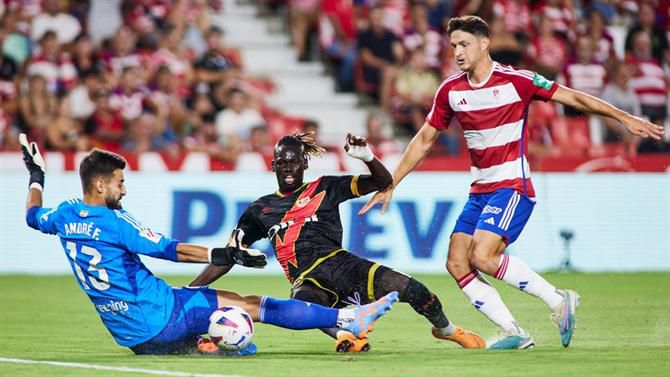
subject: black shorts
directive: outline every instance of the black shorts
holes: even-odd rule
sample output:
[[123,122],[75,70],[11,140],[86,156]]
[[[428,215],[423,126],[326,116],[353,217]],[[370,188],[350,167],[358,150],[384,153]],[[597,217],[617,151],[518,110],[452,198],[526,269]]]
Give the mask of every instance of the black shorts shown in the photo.
[[330,306],[338,308],[354,305],[360,305],[369,303],[380,297],[380,294],[375,295],[375,275],[383,270],[388,268],[379,264],[357,256],[345,250],[341,249],[332,253],[327,257],[321,259],[301,274],[293,283],[292,291],[304,284],[311,284],[328,293]]

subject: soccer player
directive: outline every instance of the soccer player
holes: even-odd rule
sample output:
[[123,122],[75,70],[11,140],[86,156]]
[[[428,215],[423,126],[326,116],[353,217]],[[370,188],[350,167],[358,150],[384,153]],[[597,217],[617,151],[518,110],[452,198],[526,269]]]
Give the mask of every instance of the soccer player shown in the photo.
[[425,157],[441,131],[446,129],[454,116],[462,126],[472,162],[473,181],[468,201],[457,221],[451,237],[446,267],[464,293],[475,307],[503,330],[504,335],[501,340],[492,344],[489,348],[520,349],[534,346],[534,341],[527,331],[520,327],[496,291],[479,273],[482,272],[543,300],[552,312],[552,318],[557,322],[563,346],[569,346],[576,320],[574,313],[580,299],[575,291],[557,289],[516,257],[504,253],[506,247],[517,239],[529,218],[535,204],[535,195],[525,154],[527,146],[526,115],[530,102],[535,99],[555,101],[582,111],[615,119],[636,135],[658,139],[662,133],[661,128],[612,106],[594,97],[547,80],[539,74],[502,65],[492,60],[489,53],[490,37],[488,24],[480,18],[472,15],[450,19],[447,32],[455,52],[456,63],[462,71],[446,79],[437,90],[432,108],[423,126],[409,144],[394,173],[392,189],[375,194],[361,210],[362,214],[378,203],[382,203],[382,213],[386,210],[394,189]]
[[[428,319],[433,326],[432,333],[437,338],[453,341],[465,348],[483,348],[485,344],[482,338],[449,322],[443,311],[440,301],[424,284],[409,276],[355,255],[342,248],[342,228],[338,204],[350,199],[388,188],[391,183],[391,174],[373,154],[364,138],[347,135],[345,149],[347,154],[365,162],[372,174],[356,176],[323,176],[311,182],[304,182],[304,173],[308,166],[308,158],[320,155],[325,149],[315,144],[310,134],[294,134],[281,138],[275,146],[272,168],[276,175],[278,191],[260,198],[253,202],[241,216],[231,238],[230,247],[243,248],[262,238],[270,238],[286,277],[292,284],[292,298],[339,308],[371,302],[391,291],[399,291],[399,301],[408,303],[415,311]],[[352,352],[367,351],[370,347],[367,337],[360,339],[349,332],[331,328],[323,330],[337,340],[335,349],[339,352]],[[225,268],[210,265],[190,284],[197,285],[210,284],[226,272]]]
[[[262,267],[266,265],[265,256],[257,251],[241,248],[207,248],[170,239],[145,227],[129,213],[122,209],[121,200],[126,194],[123,171],[126,161],[116,154],[96,149],[82,160],[79,171],[83,190],[83,199],[70,199],[53,209],[42,207],[42,193],[45,175],[44,161],[35,143],[28,143],[24,133],[19,137],[30,178],[26,220],[29,226],[44,233],[58,235],[79,284],[91,300],[103,323],[118,344],[130,348],[135,354],[159,354],[191,352],[197,349],[204,353],[215,354],[218,349],[212,342],[198,337],[207,332],[210,314],[219,307],[235,305],[245,309],[254,320],[290,329],[303,329],[335,326],[352,332],[357,336],[364,336],[375,320],[385,313],[397,299],[397,292],[392,292],[372,304],[351,310],[339,310],[308,304],[298,300],[281,300],[266,296],[241,296],[233,292],[202,287],[174,288],[152,274],[140,260],[139,254],[178,262],[207,263],[228,267],[239,264],[249,267]],[[251,345],[240,354],[254,354],[256,347]]]

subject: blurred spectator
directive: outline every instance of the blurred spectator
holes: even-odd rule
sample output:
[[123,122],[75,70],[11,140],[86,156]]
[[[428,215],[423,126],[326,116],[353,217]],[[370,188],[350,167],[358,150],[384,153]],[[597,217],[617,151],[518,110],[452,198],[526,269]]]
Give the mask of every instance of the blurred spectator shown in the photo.
[[410,52],[418,48],[423,50],[425,57],[425,61],[431,69],[439,70],[440,64],[440,55],[443,42],[442,36],[435,30],[431,29],[428,17],[427,8],[422,5],[416,5],[412,7],[412,27],[405,35],[403,39],[404,47]]
[[505,25],[502,18],[496,17],[491,22],[490,29],[491,27],[490,50],[491,58],[496,61],[505,65],[518,66],[522,59],[524,48],[514,35],[510,32],[506,30]]
[[391,137],[392,131],[388,124],[387,120],[383,113],[379,112],[373,112],[368,115],[366,122],[366,134],[365,136],[369,146],[378,158],[382,159],[386,155],[400,152],[399,148],[394,139]]
[[[509,33],[519,41],[527,41],[530,37],[529,32],[531,29],[531,15],[530,8],[527,1],[517,0],[496,0],[494,3],[494,19],[500,19],[502,24],[498,29],[508,33]],[[496,32],[492,30],[492,36],[496,37]]]
[[7,14],[0,18],[0,29],[2,29],[4,34],[4,40],[2,44],[2,53],[6,56],[14,61],[17,65],[21,65],[30,57],[30,49],[34,41],[31,41],[28,37],[20,28],[19,16],[18,12],[8,12]]
[[90,6],[87,23],[87,32],[91,37],[94,43],[98,44],[104,40],[112,37],[122,24],[121,11],[121,0],[90,0]]
[[98,70],[100,68],[100,63],[96,54],[94,46],[90,38],[87,34],[81,34],[75,39],[72,54],[72,62],[76,69],[78,75],[81,76],[82,72],[94,70]]
[[206,49],[206,44],[204,36],[211,26],[207,6],[206,0],[173,0],[171,4],[168,19],[169,24],[179,30],[182,37],[180,42],[182,46],[186,50],[193,56],[201,55]]
[[[575,53],[575,59],[571,60],[565,67],[559,79],[559,81],[570,87],[584,92],[594,96],[599,97],[602,90],[607,80],[607,73],[605,67],[594,60],[594,48],[592,38],[585,36],[578,37]],[[584,114],[571,107],[566,107],[564,113],[566,116],[580,116]]]
[[166,108],[167,112],[167,121],[171,124],[173,129],[179,137],[187,134],[189,130],[188,123],[188,119],[189,115],[187,107],[180,94],[178,88],[179,83],[174,80],[174,76],[168,66],[161,66],[156,73],[150,87],[151,91],[149,97],[154,105]]
[[87,151],[89,148],[88,138],[84,133],[83,124],[75,121],[69,112],[70,106],[67,99],[64,99],[56,111],[54,119],[45,126],[44,133],[45,136],[44,143],[46,150],[63,151]]
[[601,12],[594,10],[590,12],[588,26],[586,29],[586,35],[590,36],[595,46],[594,60],[599,63],[605,65],[609,65],[609,63],[615,61],[616,57],[614,49],[614,40],[611,34],[607,31],[604,17]]
[[409,124],[409,130],[411,135],[415,134],[425,121],[425,114],[427,114],[431,106],[434,94],[438,88],[440,81],[436,74],[430,70],[425,60],[425,56],[421,48],[412,51],[408,63],[402,68],[398,72],[393,91],[395,95],[392,99],[394,111],[397,119],[406,120],[402,123]]
[[115,88],[109,99],[112,111],[119,111],[122,117],[126,121],[133,121],[142,114],[144,102],[148,94],[148,90],[139,68],[127,67],[122,72],[118,87]]
[[[16,84],[19,78],[19,65],[11,58],[0,50],[0,112],[2,113],[0,121],[4,125],[0,129],[0,137],[2,137],[3,131],[8,130],[10,125],[10,118],[16,114],[18,108],[17,93],[17,88]],[[0,26],[0,46],[2,46],[4,39],[7,34],[5,29]],[[0,140],[0,148],[3,144]]]
[[169,129],[165,127],[166,123],[164,114],[159,113],[145,112],[128,124],[130,124],[128,136],[123,143],[123,149],[128,152],[137,153],[141,153],[151,151],[164,151],[173,153],[177,151],[177,145],[173,142]]
[[102,89],[102,77],[100,73],[97,69],[90,69],[80,73],[79,77],[81,84],[76,87],[69,93],[68,100],[70,107],[69,112],[70,116],[76,119],[83,120],[92,115],[95,110],[95,105],[93,93]]
[[372,87],[376,88],[376,92],[368,93],[375,95],[380,100],[382,108],[389,108],[388,99],[392,83],[398,67],[397,64],[402,61],[403,55],[403,49],[401,44],[397,37],[390,31],[384,28],[383,23],[383,9],[379,7],[373,7],[369,14],[369,19],[370,25],[369,29],[359,34],[358,39],[358,47],[362,64],[362,78],[364,82]]
[[236,146],[225,146],[220,144],[215,122],[216,115],[211,113],[202,115],[199,125],[192,134],[184,140],[184,146],[188,151],[203,152],[216,159],[235,163],[237,161],[240,151]]
[[400,38],[404,33],[407,19],[409,15],[409,11],[408,1],[404,0],[376,0],[371,2],[370,6],[380,8],[383,10],[382,23],[384,28],[392,32]]
[[231,88],[227,94],[227,107],[216,115],[216,128],[219,140],[223,145],[234,146],[240,145],[240,150],[244,144],[248,142],[251,130],[254,126],[264,125],[265,121],[259,111],[250,107],[248,95],[244,92],[236,88]]
[[55,31],[50,30],[43,33],[40,42],[40,52],[34,55],[30,60],[27,70],[28,75],[40,75],[47,80],[47,88],[51,93],[61,94],[73,88],[76,83],[77,73],[76,69],[71,60],[69,54],[62,52],[61,47],[56,37]]
[[[612,81],[607,84],[602,93],[601,98],[605,101],[633,115],[640,116],[641,112],[640,102],[635,92],[630,84],[631,75],[630,70],[623,62],[616,63],[612,69]],[[627,150],[633,149],[636,138],[631,134],[618,122],[609,118],[603,118],[603,123],[605,126],[603,138],[604,142],[621,142],[628,147]]]
[[180,97],[185,98],[189,93],[190,89],[189,84],[192,79],[192,65],[187,51],[180,46],[180,42],[183,35],[181,29],[167,25],[160,41],[160,48],[151,55],[151,74],[154,74],[161,67],[167,67],[172,75],[177,93]]
[[652,48],[650,34],[645,31],[639,31],[632,37],[632,48],[627,57],[626,62],[633,71],[633,78],[631,81],[631,85],[637,94],[640,101],[642,114],[653,122],[660,125],[664,123],[667,116],[668,98],[668,80],[663,70],[652,54]]
[[59,44],[67,44],[74,41],[81,31],[81,26],[75,17],[67,13],[61,11],[61,0],[42,0],[42,7],[43,11],[31,20],[32,25],[31,36],[33,40],[41,40],[46,32],[52,30],[56,32],[57,39]]
[[84,129],[89,136],[91,147],[96,147],[116,152],[121,151],[122,143],[126,133],[126,128],[123,120],[119,113],[110,108],[108,99],[109,93],[104,87],[99,87],[90,93],[96,109],[86,121]]
[[157,29],[162,29],[167,22],[167,18],[169,11],[169,2],[166,0],[124,0],[121,8],[124,24],[128,25],[136,33],[140,35],[151,32]]
[[539,73],[550,80],[555,80],[557,76],[564,66],[568,56],[568,49],[564,40],[555,36],[552,25],[549,19],[541,15],[538,24],[538,34],[533,38],[529,47],[529,56],[534,63],[533,68]]
[[635,47],[635,36],[641,31],[646,32],[649,36],[651,48],[651,54],[658,64],[663,65],[665,63],[670,65],[670,49],[668,41],[668,37],[663,29],[656,25],[656,11],[653,4],[648,1],[642,1],[639,6],[639,11],[636,23],[628,32],[625,43],[625,48],[627,53],[634,53]]
[[47,84],[47,80],[39,74],[34,74],[29,77],[28,82],[27,91],[21,93],[19,100],[19,113],[18,122],[21,130],[39,140],[42,140],[41,136],[48,125],[54,122],[58,116],[58,102],[56,96],[48,90]]
[[320,135],[320,126],[318,122],[310,119],[307,119],[303,122],[302,129],[304,133],[309,133],[313,135],[313,140],[324,148],[329,152],[339,152],[340,146],[338,145],[330,145],[322,141]]
[[[111,80],[121,76],[125,68],[140,68],[142,65],[142,60],[139,54],[134,51],[136,40],[135,34],[126,26],[122,26],[117,30],[111,43],[111,49],[102,53],[102,59],[111,75]],[[115,86],[117,82],[110,82],[110,85]]]
[[574,41],[575,37],[573,29],[574,29],[575,23],[574,9],[571,0],[546,0],[541,2],[538,8],[538,12],[549,19],[552,24],[554,32],[563,38],[568,41]]
[[320,44],[327,57],[334,66],[335,76],[338,90],[343,91],[352,91],[354,88],[354,66],[357,57],[356,40],[357,35],[355,21],[354,8],[352,0],[322,0],[321,11],[321,16],[319,24],[319,36]]
[[309,57],[306,48],[308,40],[308,34],[311,29],[315,27],[318,19],[318,13],[320,5],[320,0],[289,0],[289,6],[290,12],[289,16],[292,40],[298,61],[308,61]]
[[220,28],[213,26],[206,32],[206,39],[207,49],[195,62],[195,80],[200,82],[211,83],[219,81],[226,80],[230,75],[234,65],[226,56],[224,52],[225,50],[222,39],[223,33]]
[[454,1],[448,0],[424,0],[423,3],[426,7],[431,28],[441,33],[445,32],[447,29],[448,20],[454,15]]
[[258,153],[266,157],[272,157],[274,152],[271,141],[271,138],[268,132],[267,127],[263,126],[256,126],[251,129],[249,140],[249,150],[252,152]]

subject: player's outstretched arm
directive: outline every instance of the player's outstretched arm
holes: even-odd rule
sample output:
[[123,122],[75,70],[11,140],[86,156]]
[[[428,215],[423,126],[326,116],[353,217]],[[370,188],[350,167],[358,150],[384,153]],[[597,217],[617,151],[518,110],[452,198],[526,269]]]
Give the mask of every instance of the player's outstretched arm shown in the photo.
[[177,261],[181,262],[204,263],[210,263],[217,266],[232,266],[237,264],[247,267],[263,268],[267,263],[266,256],[259,251],[254,249],[243,249],[233,246],[229,246],[209,249],[203,246],[185,243],[179,243],[176,247]]
[[358,182],[358,193],[361,195],[366,195],[374,191],[384,191],[390,188],[392,184],[392,178],[391,174],[381,162],[373,153],[367,144],[367,140],[363,137],[353,136],[349,133],[346,137],[344,148],[347,154],[352,157],[360,160],[366,163],[372,175],[364,175],[359,177]]
[[393,194],[394,189],[402,180],[408,174],[427,156],[436,140],[439,135],[439,131],[425,122],[424,124],[408,145],[393,175],[393,185],[387,190],[383,192],[377,192],[366,204],[359,212],[359,215],[365,213],[377,204],[382,203],[381,213],[385,213]]
[[22,133],[19,136],[19,142],[21,146],[23,154],[23,159],[27,169],[30,174],[29,186],[29,190],[26,203],[26,211],[34,207],[42,207],[42,192],[44,185],[46,165],[38,147],[35,142],[29,143],[26,134]]
[[602,100],[583,92],[560,85],[552,97],[552,100],[575,108],[580,111],[603,116],[611,118],[623,124],[629,132],[635,135],[643,137],[650,137],[659,140],[663,134],[663,127],[656,125],[641,118],[630,114]]

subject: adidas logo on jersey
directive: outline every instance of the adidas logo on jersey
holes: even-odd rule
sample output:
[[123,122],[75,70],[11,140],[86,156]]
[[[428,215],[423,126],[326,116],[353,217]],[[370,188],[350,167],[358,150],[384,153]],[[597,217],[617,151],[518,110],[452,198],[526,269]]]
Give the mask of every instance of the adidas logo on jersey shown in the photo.
[[486,219],[484,222],[491,225],[495,225],[495,222],[493,217],[489,217],[491,218]]
[[457,104],[457,105],[462,106],[467,105],[467,101],[466,98],[464,98],[460,100]]

